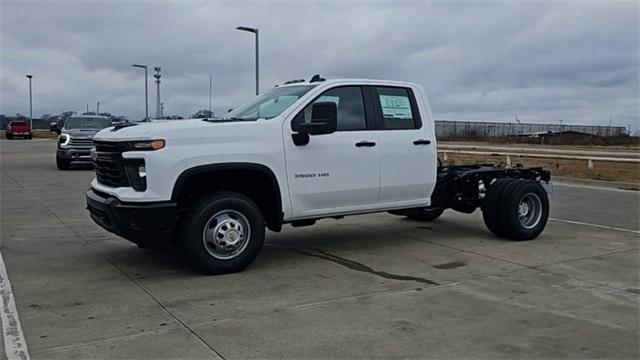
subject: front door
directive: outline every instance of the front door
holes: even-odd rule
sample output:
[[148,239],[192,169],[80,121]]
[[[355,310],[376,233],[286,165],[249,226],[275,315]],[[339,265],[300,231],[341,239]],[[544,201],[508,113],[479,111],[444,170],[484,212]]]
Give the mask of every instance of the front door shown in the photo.
[[[378,200],[379,153],[377,130],[370,130],[368,124],[372,124],[372,119],[367,120],[363,92],[361,86],[340,86],[326,91],[304,108],[291,122],[292,132],[284,131],[284,137],[288,183],[294,218],[312,217],[316,214],[328,214],[355,211],[376,205]],[[311,136],[308,145],[296,146],[289,135],[296,130],[297,123],[310,121],[313,102],[329,102],[335,102],[337,106],[337,131],[331,134]]]

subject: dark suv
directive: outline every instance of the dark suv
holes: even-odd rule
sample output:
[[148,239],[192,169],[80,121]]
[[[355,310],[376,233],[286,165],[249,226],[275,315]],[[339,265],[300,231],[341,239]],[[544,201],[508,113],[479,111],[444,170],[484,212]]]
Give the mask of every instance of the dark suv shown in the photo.
[[91,150],[94,146],[93,138],[96,133],[104,128],[112,126],[112,122],[109,118],[102,116],[95,116],[83,115],[81,116],[72,116],[67,119],[63,127],[59,130],[58,147],[56,155],[56,164],[60,170],[68,170],[71,162],[83,162],[88,163],[92,162],[91,154]]

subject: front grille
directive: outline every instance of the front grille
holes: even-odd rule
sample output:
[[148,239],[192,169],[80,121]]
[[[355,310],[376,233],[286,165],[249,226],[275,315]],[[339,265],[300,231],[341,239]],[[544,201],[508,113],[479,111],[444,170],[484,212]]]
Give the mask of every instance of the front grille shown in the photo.
[[95,145],[96,157],[94,161],[97,181],[104,185],[112,187],[126,187],[130,186],[129,182],[125,173],[124,166],[124,160],[122,156],[122,152],[129,150],[129,143],[125,142],[117,142],[95,141]]
[[71,137],[69,141],[69,145],[72,146],[83,146],[90,147],[94,146],[94,142],[92,138],[75,138]]

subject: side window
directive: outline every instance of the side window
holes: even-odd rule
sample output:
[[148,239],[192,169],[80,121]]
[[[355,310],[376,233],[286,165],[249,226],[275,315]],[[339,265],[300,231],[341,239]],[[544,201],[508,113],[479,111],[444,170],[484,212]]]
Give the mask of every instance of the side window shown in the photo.
[[361,88],[357,86],[348,86],[346,87],[341,87],[328,90],[315,100],[304,108],[294,119],[292,123],[292,129],[296,132],[298,123],[311,122],[311,117],[312,105],[317,102],[334,102],[337,106],[337,131],[362,130],[366,130],[366,121],[363,97]]
[[413,112],[412,100],[408,89],[388,87],[376,87],[376,90],[383,118],[384,129],[413,129],[418,128],[418,122]]

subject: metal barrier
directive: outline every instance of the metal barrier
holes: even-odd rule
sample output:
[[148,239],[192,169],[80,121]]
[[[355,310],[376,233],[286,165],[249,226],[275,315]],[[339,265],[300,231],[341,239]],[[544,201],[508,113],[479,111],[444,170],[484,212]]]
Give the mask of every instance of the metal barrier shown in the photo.
[[506,157],[506,164],[511,166],[511,158],[516,157],[557,159],[570,160],[586,160],[588,169],[594,169],[594,161],[627,163],[635,163],[640,164],[640,158],[603,157],[599,156],[579,156],[573,155],[551,154],[522,153],[514,152],[503,152],[481,151],[465,150],[443,149],[437,151],[443,154],[443,159],[444,161],[448,160],[448,154],[478,155],[487,156],[502,156]]
[[483,145],[458,144],[444,143],[438,143],[438,149],[472,150],[482,150],[497,151],[514,152],[537,153],[576,154],[574,155],[593,156],[618,157],[636,157],[640,158],[640,149],[634,152],[626,151],[606,151],[578,150],[554,148],[524,147],[503,146]]

